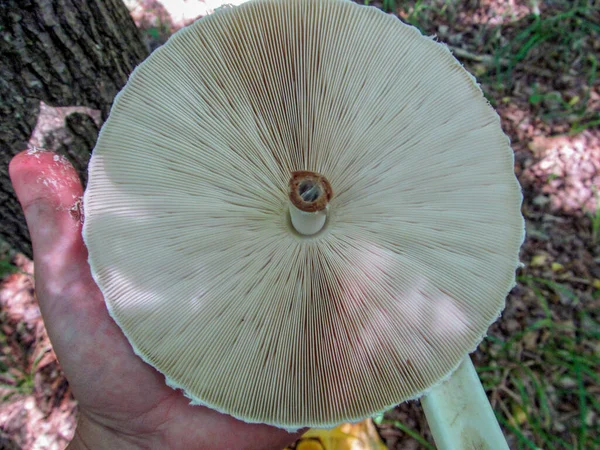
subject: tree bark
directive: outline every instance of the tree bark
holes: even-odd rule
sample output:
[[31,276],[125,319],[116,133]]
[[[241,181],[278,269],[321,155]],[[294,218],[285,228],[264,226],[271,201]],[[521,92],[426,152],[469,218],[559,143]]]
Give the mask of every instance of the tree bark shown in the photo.
[[[84,106],[101,111],[102,120],[106,119],[114,97],[126,82],[130,73],[146,56],[148,52],[134,23],[121,0],[1,0],[0,8],[0,238],[31,258],[32,252],[26,225],[8,177],[7,167],[11,157],[25,148],[36,124],[40,101],[52,106]],[[87,114],[75,113],[67,118],[66,128],[70,135],[69,142],[58,146],[60,152],[66,155],[78,170],[85,183],[87,162],[98,133],[98,125]]]

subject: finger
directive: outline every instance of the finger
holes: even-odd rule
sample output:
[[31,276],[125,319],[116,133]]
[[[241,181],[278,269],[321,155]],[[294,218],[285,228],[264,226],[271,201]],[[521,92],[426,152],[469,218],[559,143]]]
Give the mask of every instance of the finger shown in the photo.
[[48,294],[57,294],[64,291],[64,287],[77,280],[87,265],[87,252],[82,240],[79,207],[83,190],[77,173],[66,158],[51,152],[37,152],[25,151],[14,157],[9,166],[9,172],[13,186],[24,212],[32,241],[34,256],[36,279],[49,290]]
[[9,166],[9,172],[14,189],[23,208],[32,241],[37,296],[47,330],[55,350],[67,375],[79,374],[70,380],[76,389],[78,380],[94,379],[99,366],[109,367],[109,357],[116,363],[132,357],[133,352],[114,322],[109,317],[102,295],[92,279],[87,259],[87,251],[82,239],[79,207],[83,190],[77,173],[65,158],[50,152],[31,152],[25,151],[14,157]]

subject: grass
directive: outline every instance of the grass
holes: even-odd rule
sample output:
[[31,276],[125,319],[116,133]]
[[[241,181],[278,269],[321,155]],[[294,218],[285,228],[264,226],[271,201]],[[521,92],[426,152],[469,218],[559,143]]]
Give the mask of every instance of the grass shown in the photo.
[[4,258],[0,258],[0,280],[4,278],[6,276],[14,273],[19,272],[19,268],[10,263],[10,260]]
[[421,445],[421,448],[428,450],[434,450],[437,448],[431,444],[418,433],[411,429],[411,428],[396,420],[379,419],[375,418],[374,421],[377,425],[385,424],[384,423],[393,425],[393,426],[406,434],[411,437]]
[[548,280],[530,277],[520,277],[520,282],[534,292],[544,313],[523,331],[505,339],[489,336],[482,347],[491,354],[496,362],[487,367],[479,367],[478,372],[486,390],[491,393],[498,420],[516,439],[518,449],[533,449],[542,448],[550,450],[568,448],[579,449],[600,448],[600,437],[596,426],[593,430],[590,425],[594,417],[600,416],[600,403],[597,388],[600,383],[600,355],[594,344],[600,340],[600,324],[589,311],[581,310],[572,321],[561,322],[555,320],[547,300],[548,295],[562,296],[567,295],[578,301],[574,294],[564,285]]
[[3,351],[0,354],[0,392],[1,390],[0,400],[3,402],[10,400],[14,395],[29,395],[33,393],[34,389],[35,374],[39,363],[46,351],[39,352],[28,370],[24,370],[21,363],[11,354],[7,336],[0,330],[0,347]]
[[595,211],[589,211],[585,214],[591,219],[591,236],[592,244],[594,245],[598,244],[599,235],[600,231],[600,197],[598,192],[598,188],[594,186],[593,191],[596,202],[596,206]]
[[[568,63],[575,57],[587,56],[581,45],[582,41],[593,33],[600,31],[600,25],[596,24],[589,16],[591,7],[586,1],[573,2],[572,7],[568,10],[544,17],[539,15],[530,15],[526,20],[530,23],[521,30],[507,43],[498,47],[495,56],[497,60],[507,59],[511,62],[506,70],[502,67],[498,66],[497,76],[509,75],[518,63],[528,58],[532,51],[545,42],[552,42],[555,53],[559,59],[558,63]],[[561,48],[569,48],[572,54],[567,55],[559,54]]]
[[19,272],[20,270],[19,268],[12,264],[11,259],[12,261],[11,253],[12,253],[8,245],[4,241],[0,240],[0,282],[7,276],[11,274]]
[[520,64],[541,65],[559,78],[566,80],[573,77],[573,72],[583,74],[586,82],[579,90],[579,94],[552,89],[553,83],[546,83],[541,89],[539,84],[535,83],[533,92],[529,97],[529,102],[538,116],[546,121],[561,119],[569,122],[571,135],[600,124],[600,112],[591,110],[588,106],[592,88],[596,84],[598,68],[598,57],[591,44],[593,39],[600,39],[600,24],[594,16],[593,7],[590,2],[579,0],[572,3],[567,10],[557,10],[550,16],[531,15],[523,21],[524,27],[509,41],[503,44],[499,38],[494,44],[496,48],[493,55],[495,63],[495,87],[510,88],[514,85],[514,72],[518,69]]
[[[395,12],[396,8],[396,1],[394,0],[383,0],[381,3],[381,9],[389,13]],[[364,0],[363,3],[368,6],[372,3],[370,0]]]
[[600,16],[594,2],[587,0],[540,2],[542,13],[531,8],[532,13],[518,20],[513,20],[511,8],[505,8],[499,24],[491,25],[484,22],[472,26],[457,28],[456,24],[460,21],[459,12],[465,8],[464,2],[453,0],[419,0],[396,2],[395,6],[403,20],[418,28],[426,35],[437,35],[441,25],[449,30],[450,35],[459,36],[459,41],[454,43],[454,47],[460,51],[457,55],[480,80],[485,91],[492,89],[497,93],[492,103],[496,103],[502,98],[511,97],[517,84],[534,87],[526,97],[534,114],[549,123],[559,122],[568,124],[570,134],[576,134],[590,128],[600,126],[600,112],[590,105],[591,91],[598,83],[598,54],[593,44],[600,39]]

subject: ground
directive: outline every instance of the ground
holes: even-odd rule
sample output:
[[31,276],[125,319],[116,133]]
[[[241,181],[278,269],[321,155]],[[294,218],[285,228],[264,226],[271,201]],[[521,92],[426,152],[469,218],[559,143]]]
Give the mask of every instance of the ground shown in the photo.
[[[600,6],[596,1],[450,0],[369,2],[396,14],[439,41],[447,44],[470,72],[477,77],[488,100],[498,111],[515,153],[515,170],[523,189],[527,236],[521,252],[522,269],[518,270],[516,287],[511,291],[502,316],[472,356],[511,448],[577,449],[600,448],[600,140],[600,96],[597,75],[600,46]],[[32,262],[3,248],[0,269],[4,273],[0,294],[0,448],[62,449],[73,434],[76,406],[48,341],[35,299]],[[161,44],[173,30],[218,6],[219,2],[194,0],[175,1],[126,0],[151,49]],[[419,403],[409,402],[375,419],[381,437],[390,449],[435,448]],[[48,123],[41,123],[34,137],[60,129],[65,112],[48,112]]]

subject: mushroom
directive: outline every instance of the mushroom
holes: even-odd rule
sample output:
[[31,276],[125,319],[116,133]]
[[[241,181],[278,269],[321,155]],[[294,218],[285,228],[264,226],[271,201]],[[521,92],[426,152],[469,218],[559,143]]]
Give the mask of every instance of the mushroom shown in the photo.
[[141,358],[165,375],[168,385],[181,389],[191,400],[244,420],[292,429],[306,426],[327,427],[346,421],[356,421],[437,388],[478,345],[503,308],[506,295],[514,284],[524,226],[520,212],[521,192],[513,170],[513,154],[498,118],[473,79],[444,46],[388,14],[344,0],[255,0],[234,8],[225,8],[182,29],[137,68],[115,102],[92,156],[86,193],[84,235],[93,276],[104,295],[109,312]]

